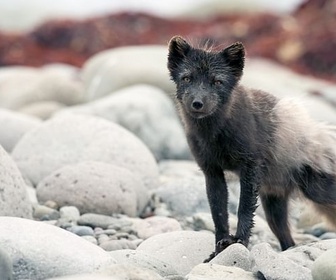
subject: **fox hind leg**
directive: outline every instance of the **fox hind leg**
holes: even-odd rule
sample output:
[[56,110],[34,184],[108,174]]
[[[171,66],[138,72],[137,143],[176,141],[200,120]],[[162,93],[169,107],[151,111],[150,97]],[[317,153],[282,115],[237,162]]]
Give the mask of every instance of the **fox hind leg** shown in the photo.
[[274,194],[270,194],[260,193],[260,197],[264,211],[265,211],[266,219],[272,231],[278,239],[280,243],[282,250],[286,250],[290,247],[296,245],[291,235],[290,229],[288,221],[288,195],[284,196],[278,196]]

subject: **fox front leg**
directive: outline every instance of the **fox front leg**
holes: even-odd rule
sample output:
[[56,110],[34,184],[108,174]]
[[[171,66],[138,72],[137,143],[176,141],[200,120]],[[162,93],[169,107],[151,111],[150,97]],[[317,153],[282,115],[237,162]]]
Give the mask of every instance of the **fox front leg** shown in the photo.
[[242,169],[240,182],[241,190],[238,212],[238,222],[236,235],[234,236],[229,233],[228,214],[228,193],[227,186],[223,172],[210,173],[206,174],[206,181],[207,193],[213,219],[215,226],[216,246],[215,251],[204,262],[208,262],[218,254],[229,246],[235,243],[240,243],[247,247],[253,224],[254,213],[257,207],[257,201],[260,184],[260,177],[259,168],[254,165],[248,165]]
[[241,188],[238,212],[238,219],[237,230],[236,234],[234,238],[237,242],[241,243],[246,246],[248,245],[250,236],[254,223],[253,221],[254,213],[257,207],[257,203],[260,186],[260,165],[253,163],[244,166],[241,171],[240,178],[240,184]]
[[228,193],[227,186],[223,172],[219,167],[215,169],[207,170],[205,173],[207,195],[214,224],[215,228],[215,237],[216,245],[215,250],[209,257],[205,262],[209,261],[225,248],[223,248],[223,243],[226,240],[232,240],[232,235],[231,237],[229,233],[228,212]]

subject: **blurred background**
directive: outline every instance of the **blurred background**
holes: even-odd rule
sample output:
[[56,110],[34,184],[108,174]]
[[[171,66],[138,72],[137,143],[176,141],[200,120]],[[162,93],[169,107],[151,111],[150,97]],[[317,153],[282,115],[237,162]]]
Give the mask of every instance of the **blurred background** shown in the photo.
[[210,40],[215,44],[228,44],[238,40],[244,43],[250,57],[261,57],[271,59],[300,73],[336,82],[336,0],[288,0],[278,1],[256,0],[240,0],[236,1],[224,0],[172,0],[166,1],[148,0],[144,1],[130,0],[60,0],[56,1],[38,0],[0,0],[0,66],[18,65],[41,66],[50,63],[65,63],[80,67],[91,56],[103,50],[128,45],[166,44],[173,35],[179,34],[195,41]]

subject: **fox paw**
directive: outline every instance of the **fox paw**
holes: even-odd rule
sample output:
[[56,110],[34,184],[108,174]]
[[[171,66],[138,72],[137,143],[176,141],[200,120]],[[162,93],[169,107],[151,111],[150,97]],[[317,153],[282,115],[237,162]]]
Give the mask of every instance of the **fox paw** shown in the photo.
[[232,235],[229,235],[229,236],[217,242],[216,247],[216,251],[211,254],[204,262],[205,263],[210,261],[221,252],[231,245],[235,243],[239,243],[244,245],[245,246],[246,246],[245,242],[242,240]]
[[228,237],[224,238],[221,240],[217,242],[216,247],[216,254],[218,254],[224,250],[231,245],[235,243],[240,243],[244,245],[244,243],[241,239],[234,237],[236,236],[230,235]]

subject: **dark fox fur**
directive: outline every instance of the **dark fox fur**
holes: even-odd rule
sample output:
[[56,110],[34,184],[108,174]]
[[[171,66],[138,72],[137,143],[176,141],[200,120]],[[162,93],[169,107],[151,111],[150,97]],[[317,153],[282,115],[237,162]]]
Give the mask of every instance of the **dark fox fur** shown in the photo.
[[[318,123],[310,119],[303,109],[287,100],[280,100],[265,92],[245,88],[238,84],[243,72],[245,52],[242,43],[236,43],[218,52],[195,48],[178,35],[169,42],[168,68],[172,79],[177,85],[176,100],[185,129],[188,142],[195,159],[205,175],[207,194],[215,227],[216,245],[215,252],[208,258],[210,259],[233,243],[239,242],[247,246],[253,225],[253,218],[257,205],[257,198],[260,197],[269,226],[279,240],[282,251],[294,245],[288,222],[288,200],[297,189],[307,198],[311,200],[318,210],[336,226],[336,137],[335,128]],[[227,204],[228,200],[228,192],[224,173],[226,169],[236,173],[240,178],[241,191],[239,204],[237,232],[234,236],[229,233]]]

